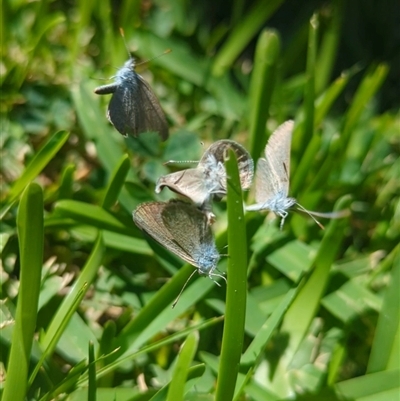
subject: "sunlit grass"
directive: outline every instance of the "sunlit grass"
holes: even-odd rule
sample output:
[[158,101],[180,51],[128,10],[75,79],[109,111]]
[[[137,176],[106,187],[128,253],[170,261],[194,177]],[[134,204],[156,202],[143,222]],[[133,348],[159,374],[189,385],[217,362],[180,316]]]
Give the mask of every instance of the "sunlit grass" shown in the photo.
[[[110,2],[81,2],[76,6],[44,1],[2,4],[4,32],[1,155],[2,159],[1,244],[2,253],[1,360],[6,372],[2,388],[2,400],[94,399],[94,391],[98,400],[232,399],[257,401],[307,398],[307,394],[338,399],[339,395],[354,399],[395,400],[399,392],[399,270],[400,211],[399,152],[400,122],[398,112],[379,113],[378,100],[391,66],[385,64],[357,65],[331,78],[344,10],[340,1],[332,3],[332,9],[316,10],[308,22],[298,26],[290,44],[280,38],[286,33],[267,29],[258,33],[282,2],[256,1],[250,10],[234,1],[232,26],[204,24],[196,6],[174,1],[146,10],[141,2],[124,2],[111,14]],[[241,216],[241,193],[235,190],[235,163],[229,165],[229,198],[213,205],[217,219],[213,227],[221,258],[219,270],[227,273],[228,284],[219,286],[207,278],[195,275],[173,310],[171,306],[193,268],[144,236],[132,221],[131,212],[140,202],[173,198],[172,192],[153,193],[157,177],[185,166],[164,166],[165,160],[198,160],[208,143],[228,137],[246,145],[254,158],[260,157],[270,132],[289,117],[296,120],[292,146],[290,192],[305,208],[322,212],[350,208],[350,217],[323,222],[327,229],[321,230],[308,216],[290,214],[281,232],[278,217],[252,212]],[[121,25],[134,56],[146,60],[172,48],[172,52],[139,68],[158,96],[170,123],[171,138],[164,143],[151,134],[125,139],[108,123],[105,115],[108,100],[92,94],[100,79],[109,78],[128,57],[118,29]],[[255,45],[255,54],[240,65],[240,53]],[[336,102],[344,97],[348,102],[341,109]]]

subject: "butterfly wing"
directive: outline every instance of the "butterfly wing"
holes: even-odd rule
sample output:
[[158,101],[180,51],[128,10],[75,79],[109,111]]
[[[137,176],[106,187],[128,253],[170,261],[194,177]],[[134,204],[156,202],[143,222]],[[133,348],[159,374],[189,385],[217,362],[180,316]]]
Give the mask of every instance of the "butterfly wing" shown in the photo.
[[139,129],[145,131],[154,131],[158,132],[163,140],[167,139],[169,135],[169,130],[167,122],[163,111],[158,99],[150,86],[141,76],[137,74],[138,79],[139,83],[139,100],[141,103],[143,110],[144,108],[143,118],[140,122]]
[[204,170],[200,168],[196,168],[192,169],[188,169],[163,176],[158,179],[155,190],[158,194],[162,189],[163,187],[167,187],[171,190],[190,199],[195,205],[200,206],[209,201],[210,194],[206,185]]
[[211,275],[213,271],[216,267],[220,258],[206,215],[198,209],[192,205],[180,202],[169,202],[163,212],[163,218],[165,224],[173,234],[176,242],[191,256],[192,260],[190,263],[199,268],[199,273]]
[[120,82],[115,91],[110,101],[108,109],[108,118],[115,127],[121,134],[125,135],[129,134],[135,137],[144,132],[153,131],[158,132],[163,140],[168,139],[168,125],[166,121],[165,116],[158,100],[148,83],[132,69],[128,72],[125,71],[123,76],[119,79]]
[[[229,140],[221,140],[212,144],[203,155],[199,163],[210,177],[212,181],[219,180],[219,191],[226,195],[226,174],[224,165],[225,159],[229,153],[229,149],[232,149],[236,153],[241,184],[242,189],[246,190],[250,188],[254,173],[254,164],[252,158],[245,148],[235,141]],[[210,172],[210,169],[215,169],[215,173]]]
[[139,205],[133,213],[133,219],[136,225],[148,234],[156,241],[169,250],[177,255],[190,264],[194,264],[194,260],[184,247],[182,247],[175,241],[174,232],[170,227],[166,225],[163,216],[165,213],[166,207],[169,203],[157,202],[147,202]]
[[133,220],[138,226],[149,234],[152,238],[187,262],[199,268],[203,272],[205,269],[205,261],[204,257],[211,256],[215,260],[213,264],[210,268],[215,268],[216,264],[219,259],[219,255],[215,245],[211,230],[208,224],[206,216],[194,206],[181,202],[172,201],[168,203],[158,202],[150,202],[141,204],[133,213]]
[[268,177],[273,183],[273,190],[275,194],[280,193],[282,196],[287,197],[289,190],[290,164],[290,155],[291,141],[294,124],[293,120],[288,120],[277,128],[270,137],[265,150],[265,154],[268,165]]

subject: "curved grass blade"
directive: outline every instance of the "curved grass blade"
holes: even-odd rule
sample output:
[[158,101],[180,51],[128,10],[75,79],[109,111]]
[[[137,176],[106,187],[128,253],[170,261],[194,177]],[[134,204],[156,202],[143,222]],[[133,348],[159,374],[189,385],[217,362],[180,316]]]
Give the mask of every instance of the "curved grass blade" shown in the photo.
[[212,71],[214,76],[221,76],[229,69],[234,61],[240,54],[269,18],[284,0],[271,0],[267,2],[263,0],[258,0],[252,7],[248,14],[242,17],[240,22],[233,30],[227,41],[216,56],[215,59]]
[[166,401],[179,401],[184,399],[185,382],[189,371],[190,366],[197,348],[199,337],[197,332],[191,332],[188,336],[181,348],[173,374],[172,379],[169,385]]
[[[392,263],[393,265],[391,277],[391,282],[385,292],[382,309],[381,309],[375,333],[375,337],[372,346],[370,357],[368,362],[367,373],[374,373],[380,371],[398,368],[400,367],[399,336],[400,338],[400,294],[399,290],[400,286],[400,244],[393,251]],[[388,254],[387,259],[392,257]],[[381,346],[385,343],[385,347]]]
[[233,152],[230,150],[229,158],[225,163],[227,174],[227,184],[228,230],[228,248],[229,252],[227,290],[225,320],[216,393],[215,401],[228,400],[232,400],[238,376],[238,371],[243,344],[245,323],[246,304],[247,292],[247,247],[246,228],[243,209],[243,200],[236,158]]
[[266,128],[266,123],[269,113],[269,107],[273,92],[276,80],[276,73],[280,50],[280,43],[278,35],[272,31],[264,30],[260,35],[257,44],[254,65],[250,87],[249,96],[249,115],[250,113],[249,130],[250,134],[249,141],[249,151],[255,163],[260,155],[261,151],[266,146],[266,138],[265,134]]
[[[279,360],[272,384],[276,392],[281,396],[287,396],[290,388],[288,372],[291,362],[308,330],[318,308],[328,280],[330,269],[339,248],[344,237],[344,227],[348,220],[343,218],[342,220],[331,220],[324,233],[325,233],[314,261],[314,269],[311,273],[307,281],[288,310],[283,321],[281,331],[286,332],[290,341],[283,357]],[[345,196],[336,203],[335,210],[338,211],[345,209],[349,204],[351,199],[349,196]]]
[[[47,349],[51,343],[55,345],[54,338],[59,338],[62,333],[59,329],[61,327],[65,327],[73,313],[75,312],[79,304],[77,301],[83,297],[87,289],[93,281],[101,264],[101,263],[105,250],[101,233],[98,238],[91,254],[87,262],[83,268],[78,278],[74,284],[70,292],[64,299],[53,318],[46,332],[40,341],[43,348]],[[52,352],[52,349],[47,352]]]
[[41,148],[35,155],[26,167],[19,179],[15,181],[9,193],[7,201],[7,205],[1,212],[1,219],[9,209],[11,205],[18,197],[29,183],[39,175],[44,168],[60,149],[68,139],[69,133],[65,131],[59,131],[52,136]]
[[125,180],[130,168],[130,161],[127,153],[121,157],[119,163],[115,167],[111,175],[108,186],[103,199],[102,206],[105,209],[110,209],[116,202],[118,198],[120,192],[124,184]]
[[27,380],[30,361],[30,355],[36,324],[43,258],[44,231],[43,226],[43,192],[39,185],[32,183],[27,187],[23,193],[18,211],[17,222],[20,256],[20,283],[14,330],[13,335],[7,370],[7,379],[5,383],[2,401],[21,401],[25,399],[28,384]]

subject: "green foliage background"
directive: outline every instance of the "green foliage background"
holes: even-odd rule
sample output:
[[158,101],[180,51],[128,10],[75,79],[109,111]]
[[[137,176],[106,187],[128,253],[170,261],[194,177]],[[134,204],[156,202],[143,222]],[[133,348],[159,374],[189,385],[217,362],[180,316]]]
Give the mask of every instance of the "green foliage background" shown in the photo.
[[[9,0],[2,2],[1,123],[1,301],[0,351],[2,400],[258,400],[399,400],[400,304],[400,201],[400,135],[398,62],[397,3],[388,1],[378,6],[373,2],[255,0],[224,2],[155,1],[81,2]],[[291,162],[291,192],[306,209],[322,211],[350,209],[350,217],[326,222],[324,232],[307,217],[291,214],[281,232],[277,221],[256,213],[243,214],[235,160],[228,160],[228,198],[215,206],[216,222],[213,227],[222,257],[219,269],[227,272],[228,284],[219,287],[206,278],[195,276],[174,309],[170,306],[193,269],[147,238],[132,223],[131,211],[142,201],[175,197],[166,190],[156,196],[153,188],[159,176],[177,168],[163,165],[166,160],[199,159],[205,145],[227,137],[244,144],[257,160],[272,130],[290,117],[296,120]],[[148,134],[124,139],[106,120],[105,111],[109,97],[92,94],[128,57],[118,27],[123,27],[129,49],[142,61],[159,55],[169,48],[173,52],[136,67],[156,91],[172,129],[169,140],[162,144],[156,135]],[[253,199],[252,192],[243,196],[250,203]]]

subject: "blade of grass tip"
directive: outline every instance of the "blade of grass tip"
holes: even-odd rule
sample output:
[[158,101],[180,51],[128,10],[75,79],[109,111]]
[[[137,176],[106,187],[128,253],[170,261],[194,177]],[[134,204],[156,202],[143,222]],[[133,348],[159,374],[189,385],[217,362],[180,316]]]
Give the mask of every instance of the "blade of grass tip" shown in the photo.
[[73,366],[68,372],[65,378],[54,387],[47,393],[42,396],[39,401],[51,401],[57,399],[57,396],[61,394],[70,392],[74,388],[78,387],[78,381],[88,368],[86,360],[83,360]]
[[340,38],[343,15],[343,8],[344,0],[333,0],[331,8],[331,20],[329,21],[327,29],[325,29],[321,45],[320,56],[318,59],[316,70],[319,72],[316,75],[315,87],[318,94],[325,88],[329,81],[336,59],[339,40]]
[[[354,68],[346,72],[345,72],[338,78],[332,84],[316,101],[315,107],[314,132],[321,123],[330,109],[333,103],[344,89],[352,76],[358,71],[358,68]],[[313,135],[313,136],[310,142],[307,146],[305,152],[302,156],[298,165],[295,169],[291,181],[291,194],[298,194],[306,181],[307,176],[310,170],[310,166],[314,165],[315,161],[315,156],[320,147],[321,139],[321,135]],[[323,172],[319,172],[317,176],[321,178],[323,182],[326,181],[327,172],[326,168],[330,168],[333,166],[329,163],[323,163],[325,169]],[[331,160],[328,152],[327,158],[323,158],[323,160]],[[314,184],[312,188],[317,188]],[[336,160],[332,157],[332,161]],[[319,179],[317,185],[320,181]]]
[[[111,374],[110,373],[121,367],[122,368],[126,363],[134,360],[142,355],[149,354],[161,348],[179,341],[189,335],[191,332],[204,330],[215,325],[222,323],[224,317],[220,316],[220,317],[210,319],[188,328],[180,331],[148,345],[144,346],[139,349],[112,362],[97,370],[97,379]],[[82,376],[79,380],[78,386],[87,386],[87,376]],[[113,352],[100,358],[110,360],[112,355],[118,352],[116,348]]]
[[[204,373],[205,372],[205,368],[204,364],[198,364],[200,365],[192,366],[188,371],[187,380],[189,380],[201,377]],[[168,384],[163,387],[150,399],[147,401],[164,401],[166,400],[168,388]],[[213,399],[211,398],[205,398],[200,395],[202,401],[207,401]],[[195,398],[191,397],[192,398],[187,398],[184,400],[200,400],[200,398],[196,398],[196,395]]]
[[88,395],[87,400],[90,401],[96,401],[96,387],[97,389],[96,380],[96,373],[95,356],[94,347],[92,342],[89,342],[88,347],[88,363],[89,361],[88,368]]
[[339,341],[336,345],[329,362],[327,378],[326,382],[329,387],[333,386],[337,382],[337,378],[342,372],[341,368],[345,359],[347,355],[347,351],[345,341]]
[[[183,313],[216,284],[211,281],[200,277],[197,279],[202,281],[197,281],[186,288],[176,306],[172,308],[172,303],[176,298],[187,279],[193,271],[193,266],[185,265],[156,293],[133,320],[125,326],[118,337],[115,342],[115,347],[120,347],[120,351],[116,357],[119,357],[125,353],[140,346],[144,343],[148,341],[168,324],[172,320]],[[190,298],[185,302],[186,297]]]
[[68,322],[66,318],[68,316],[75,312],[79,304],[76,303],[77,296],[81,293],[82,289],[86,289],[89,288],[95,277],[101,264],[105,250],[101,233],[99,233],[97,240],[87,262],[83,268],[78,278],[72,287],[70,292],[64,299],[53,318],[49,326],[47,331],[40,341],[43,348],[46,349],[52,341],[53,337],[56,337],[60,326],[65,326]]
[[58,195],[58,200],[64,199],[68,199],[72,198],[73,190],[75,168],[75,164],[68,164],[63,170],[60,181]]
[[142,5],[140,1],[126,1],[122,3],[122,9],[119,14],[120,20],[118,26],[123,27],[136,27],[142,25],[142,18],[141,20],[142,12]]
[[126,235],[137,235],[138,231],[134,226],[130,227],[127,226],[118,219],[112,214],[99,206],[73,200],[61,200],[55,204],[54,211],[59,216],[70,218],[81,224],[87,224],[98,229],[102,229]]
[[24,400],[26,395],[28,372],[30,361],[30,354],[36,325],[38,302],[40,290],[41,272],[43,261],[43,245],[44,239],[43,216],[43,192],[39,185],[32,183],[27,187],[23,193],[17,215],[17,227],[20,255],[20,283],[15,322],[7,370],[7,379],[4,386],[2,401],[15,401]]
[[393,259],[393,268],[391,272],[391,282],[385,292],[382,308],[380,312],[367,369],[367,373],[373,373],[384,370],[392,369],[400,367],[399,350],[400,322],[400,294],[399,290],[400,286],[400,252],[399,247],[393,251],[396,253]]
[[229,156],[225,163],[227,174],[227,203],[228,225],[228,252],[227,287],[225,320],[219,369],[218,373],[216,394],[215,401],[221,401],[232,400],[234,394],[239,368],[240,359],[242,352],[244,335],[247,289],[247,250],[246,229],[243,208],[243,200],[236,158],[234,153],[231,150]]
[[111,175],[108,186],[103,199],[102,206],[105,209],[110,209],[116,202],[118,198],[120,192],[124,184],[125,180],[130,168],[130,163],[129,156],[126,154],[121,157],[119,162],[116,166]]
[[52,337],[51,337],[50,341],[45,349],[34,369],[29,379],[29,385],[31,386],[35,379],[37,374],[41,368],[44,362],[53,352],[57,344],[59,339],[63,333],[69,322],[72,316],[75,312],[80,304],[83,298],[86,293],[88,286],[85,284],[78,293],[75,298],[68,312],[64,317],[62,323],[58,326],[56,331]]
[[341,135],[341,148],[343,152],[348,148],[348,144],[351,138],[354,129],[366,105],[379,89],[383,83],[388,73],[389,69],[386,64],[379,64],[379,65],[370,67],[366,73],[353,98],[349,109],[346,114],[344,124]]
[[343,72],[341,74],[318,98],[315,105],[315,115],[314,126],[317,127],[321,124],[337,98],[341,94],[348,83],[351,77],[353,77],[358,70],[359,70],[357,66],[356,67]]
[[[290,369],[290,364],[302,340],[306,334],[318,308],[328,280],[330,269],[344,236],[345,226],[348,222],[348,219],[340,219],[336,220],[331,220],[325,231],[314,262],[315,267],[304,286],[288,310],[282,324],[281,331],[288,334],[289,342],[284,355],[280,360],[276,369],[272,384],[275,391],[281,396],[287,396],[290,389],[289,378],[288,373]],[[344,196],[335,204],[335,212],[347,208],[351,200],[350,196]]]
[[286,311],[297,295],[298,292],[301,287],[301,283],[295,288],[290,289],[281,302],[265,322],[252,341],[241,358],[241,365],[245,365],[247,369],[246,375],[240,387],[236,388],[234,399],[235,401],[240,399],[241,395],[252,376],[251,373],[257,366],[260,360],[263,356],[269,340],[282,321]]
[[73,68],[75,67],[76,60],[80,51],[82,50],[82,42],[84,38],[85,31],[90,24],[90,22],[93,18],[93,12],[98,3],[94,0],[89,0],[82,2],[77,3],[77,15],[79,15],[79,18],[75,19],[74,29],[70,30],[69,34],[75,36],[69,40],[70,46],[70,52],[69,50],[70,57],[70,61],[69,65]]
[[169,385],[166,401],[179,401],[184,399],[185,384],[189,369],[195,354],[197,348],[199,337],[198,332],[193,332],[188,335],[186,340],[182,346],[172,375],[172,379]]
[[250,134],[249,139],[249,151],[255,163],[260,155],[261,151],[266,146],[266,123],[269,113],[269,107],[276,80],[276,73],[280,50],[280,43],[278,35],[272,31],[264,30],[260,35],[256,48],[254,66],[251,79],[249,94],[249,115],[250,113],[249,130]]
[[334,388],[341,397],[347,397],[351,400],[362,400],[369,401],[367,400],[380,401],[398,401],[399,389],[399,378],[400,372],[399,368],[394,370],[372,373],[340,382],[335,384]]
[[224,45],[218,53],[215,58],[214,64],[212,68],[212,72],[214,76],[219,76],[223,75],[252,39],[258,32],[275,10],[279,7],[283,0],[272,0],[268,1],[262,0],[258,0],[246,15],[242,17],[240,22],[234,29]]
[[47,142],[42,146],[29,163],[18,180],[14,182],[9,194],[8,202],[12,202],[17,199],[23,190],[33,179],[37,177],[44,168],[60,149],[68,139],[69,133],[65,131],[59,131],[49,138]]
[[315,156],[320,148],[321,140],[321,135],[314,135],[311,139],[305,150],[301,157],[300,162],[294,171],[294,174],[290,185],[292,194],[297,194],[300,189],[304,188],[304,184],[310,171],[310,166],[313,166],[315,158]]
[[303,154],[307,145],[312,139],[314,131],[315,92],[315,69],[317,49],[317,40],[319,24],[318,15],[314,14],[310,20],[307,54],[306,83],[304,91],[304,122],[302,126],[303,129],[293,138],[293,150],[297,153],[301,155]]
[[[115,350],[114,346],[114,342],[116,335],[117,331],[117,327],[115,321],[110,320],[105,323],[103,332],[99,343],[99,347],[96,354],[100,357],[96,364],[99,370],[102,367],[107,366],[110,361],[111,360],[105,356],[111,354]],[[111,372],[110,374],[101,378],[97,377],[97,383],[98,387],[112,387],[113,383],[114,376]]]

